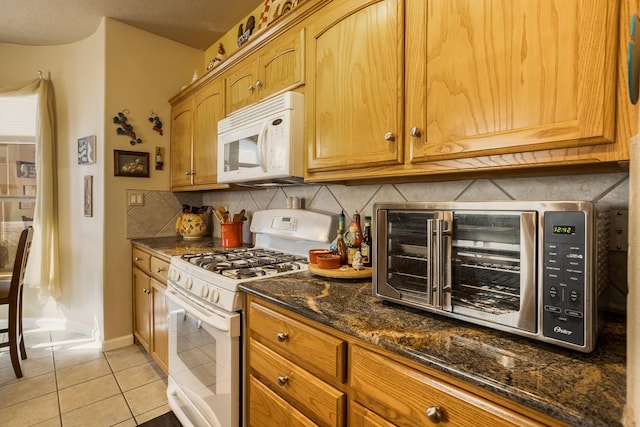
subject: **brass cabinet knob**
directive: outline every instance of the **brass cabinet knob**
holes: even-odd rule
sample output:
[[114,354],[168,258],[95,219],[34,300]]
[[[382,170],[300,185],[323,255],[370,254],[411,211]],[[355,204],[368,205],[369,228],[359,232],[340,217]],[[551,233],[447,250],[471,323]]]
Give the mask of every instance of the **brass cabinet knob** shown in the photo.
[[420,130],[416,127],[412,127],[410,130],[410,136],[415,137],[420,137],[421,135],[421,134]]
[[384,137],[385,140],[390,142],[395,141],[395,135],[391,132],[387,132]]
[[281,332],[277,333],[277,340],[280,342],[284,342],[288,340],[288,334],[284,332]]
[[285,386],[288,382],[288,377],[283,375],[279,376],[278,377],[278,384],[281,386]]
[[437,424],[442,421],[442,415],[443,417],[442,409],[438,406],[431,406],[426,409],[426,414],[428,419],[433,423]]

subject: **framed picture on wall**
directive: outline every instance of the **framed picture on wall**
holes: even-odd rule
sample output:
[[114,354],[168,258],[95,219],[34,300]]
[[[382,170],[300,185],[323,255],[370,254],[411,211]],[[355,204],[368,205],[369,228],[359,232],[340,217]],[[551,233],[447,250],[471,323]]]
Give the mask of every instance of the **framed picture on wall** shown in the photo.
[[114,176],[141,177],[149,177],[149,152],[138,152],[130,151],[114,150]]
[[96,160],[95,153],[96,137],[93,135],[78,139],[78,164],[93,164]]
[[93,180],[93,176],[89,175],[84,176],[84,217],[92,217],[92,204],[93,192],[92,188]]

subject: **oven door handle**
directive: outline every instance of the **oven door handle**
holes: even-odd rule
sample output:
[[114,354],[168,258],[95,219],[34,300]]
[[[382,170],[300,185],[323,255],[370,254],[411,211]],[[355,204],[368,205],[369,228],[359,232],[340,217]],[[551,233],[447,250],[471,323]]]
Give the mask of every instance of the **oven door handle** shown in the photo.
[[239,328],[235,325],[240,323],[235,321],[240,315],[236,313],[223,314],[215,311],[211,308],[207,308],[205,309],[185,297],[178,291],[172,288],[168,288],[165,292],[165,296],[170,299],[183,308],[188,311],[195,312],[198,314],[198,319],[220,331],[228,333],[232,336],[236,336],[239,335]]

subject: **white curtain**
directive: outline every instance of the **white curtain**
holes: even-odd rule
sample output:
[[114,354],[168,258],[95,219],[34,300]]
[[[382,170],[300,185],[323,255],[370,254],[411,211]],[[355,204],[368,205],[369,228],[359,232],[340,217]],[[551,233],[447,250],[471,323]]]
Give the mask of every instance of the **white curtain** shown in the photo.
[[36,161],[37,191],[33,223],[34,229],[34,237],[25,279],[26,285],[38,287],[56,298],[61,295],[58,238],[58,210],[55,129],[55,116],[53,90],[52,83],[41,75],[37,79],[9,85],[0,86],[0,96],[38,95],[36,122]]

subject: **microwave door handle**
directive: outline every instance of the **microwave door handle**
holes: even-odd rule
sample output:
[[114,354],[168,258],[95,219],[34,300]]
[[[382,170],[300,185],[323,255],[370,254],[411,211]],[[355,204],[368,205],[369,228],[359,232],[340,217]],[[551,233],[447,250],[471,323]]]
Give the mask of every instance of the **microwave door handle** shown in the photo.
[[267,172],[266,157],[264,152],[266,147],[266,139],[268,131],[268,121],[265,121],[259,133],[258,138],[257,144],[258,154],[259,159],[261,168],[262,168],[263,172]]

